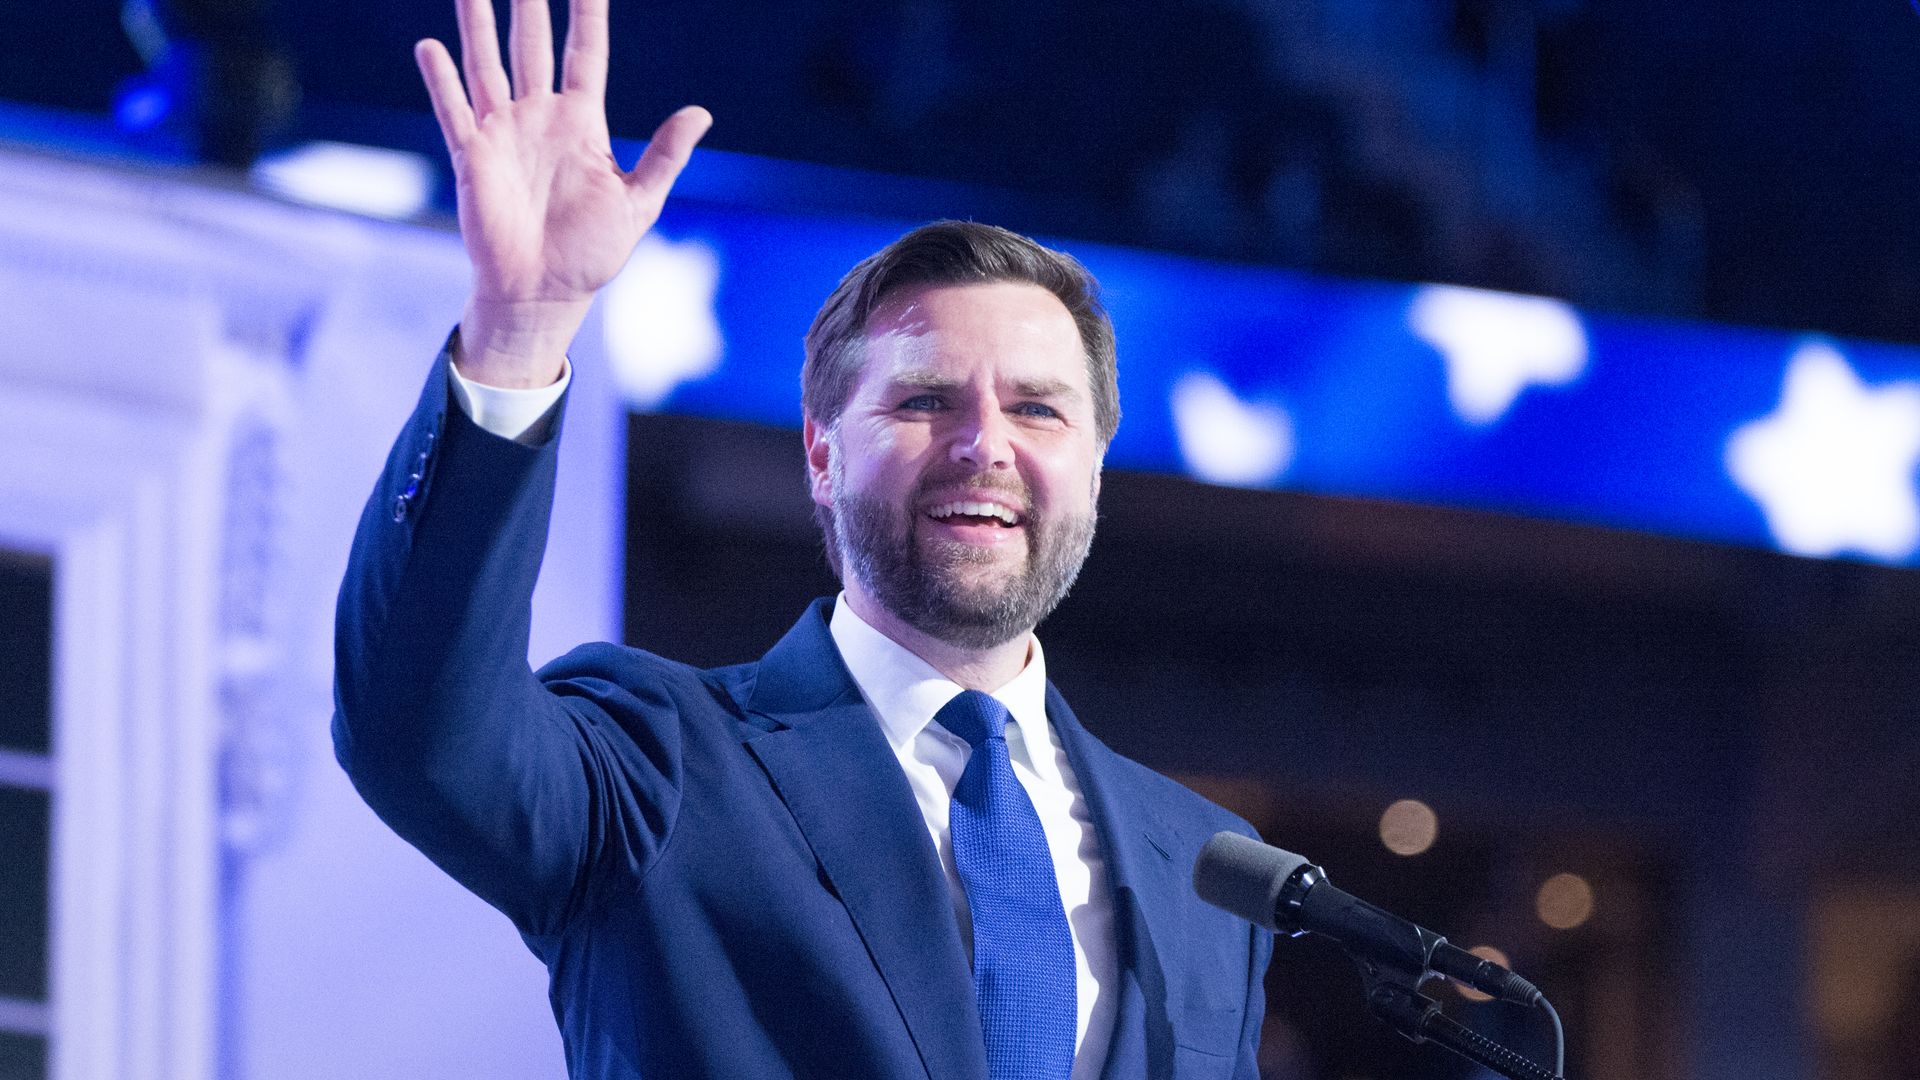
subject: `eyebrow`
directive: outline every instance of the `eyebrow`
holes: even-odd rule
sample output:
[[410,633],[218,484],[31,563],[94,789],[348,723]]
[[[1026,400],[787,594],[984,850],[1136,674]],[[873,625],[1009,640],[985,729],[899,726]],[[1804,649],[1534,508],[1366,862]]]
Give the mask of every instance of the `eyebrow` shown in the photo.
[[[901,372],[891,377],[890,381],[895,387],[949,391],[962,388],[965,382],[934,372],[922,370]],[[1043,378],[1018,380],[1013,385],[1018,396],[1037,398],[1072,398],[1077,396],[1077,391],[1071,383],[1058,379]]]

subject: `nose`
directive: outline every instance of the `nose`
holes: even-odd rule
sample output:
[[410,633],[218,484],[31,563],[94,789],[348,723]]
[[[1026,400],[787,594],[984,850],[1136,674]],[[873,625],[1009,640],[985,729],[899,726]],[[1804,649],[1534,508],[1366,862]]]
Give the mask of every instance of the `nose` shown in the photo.
[[1013,430],[1010,421],[992,403],[983,403],[964,412],[953,436],[950,453],[954,461],[981,471],[1011,468],[1013,463]]

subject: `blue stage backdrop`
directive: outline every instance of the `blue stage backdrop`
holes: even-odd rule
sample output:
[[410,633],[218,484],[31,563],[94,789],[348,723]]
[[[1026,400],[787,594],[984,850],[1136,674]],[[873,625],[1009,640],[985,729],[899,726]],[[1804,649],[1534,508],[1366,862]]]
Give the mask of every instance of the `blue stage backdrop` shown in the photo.
[[[1920,565],[1920,348],[1771,331],[1597,315],[1551,300],[1441,286],[1362,283],[1055,239],[1101,277],[1119,334],[1124,421],[1108,460],[1113,467],[1179,473],[1212,483],[1377,498],[1497,511],[1901,566]],[[687,170],[663,219],[601,305],[609,353],[633,407],[797,426],[800,337],[841,272],[931,212],[1018,219],[1033,209],[1004,192],[702,150]],[[376,162],[335,162],[330,150],[263,162],[255,181],[290,198],[325,189],[332,205],[405,217],[427,208],[438,170],[439,209],[451,210],[438,150]],[[178,157],[94,119],[0,104],[0,134],[96,156],[168,161]],[[619,140],[619,158],[633,161],[640,145]]]
[[[1586,314],[1558,301],[1449,287],[1367,284],[1062,241],[1101,278],[1119,333],[1124,420],[1109,457],[1111,467],[1180,473],[1208,482],[1484,509],[1898,565],[1920,563],[1920,349],[1787,333]],[[842,271],[904,230],[909,223],[841,214],[801,215],[701,201],[698,173],[689,171],[695,198],[677,201],[603,304],[609,352],[634,407],[796,426],[801,335]]]

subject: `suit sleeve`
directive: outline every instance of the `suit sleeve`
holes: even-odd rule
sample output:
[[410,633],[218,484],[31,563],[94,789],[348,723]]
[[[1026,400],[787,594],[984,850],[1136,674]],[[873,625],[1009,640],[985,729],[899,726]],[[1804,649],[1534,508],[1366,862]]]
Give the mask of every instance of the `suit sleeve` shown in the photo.
[[557,460],[558,422],[546,443],[529,446],[490,434],[448,404],[449,357],[443,350],[360,518],[336,612],[335,754],[365,800],[386,823],[457,880],[509,916],[525,934],[551,934],[585,902],[603,869],[641,873],[670,830],[677,797],[674,730],[666,717],[642,739],[613,719],[647,715],[648,707],[617,687],[597,686],[589,693],[540,682],[527,663],[532,595],[546,541]]

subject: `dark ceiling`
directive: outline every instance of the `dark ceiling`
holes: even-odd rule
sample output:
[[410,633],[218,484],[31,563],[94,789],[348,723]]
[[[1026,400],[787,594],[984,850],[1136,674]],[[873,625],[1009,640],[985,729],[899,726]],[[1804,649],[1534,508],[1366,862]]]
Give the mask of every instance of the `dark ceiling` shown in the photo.
[[[1505,238],[1469,236],[1473,259],[1407,248],[1401,203],[1376,200],[1345,206],[1358,182],[1336,172],[1316,207],[1324,231],[1379,241],[1295,246],[1239,240],[1230,217],[1209,232],[1163,227],[1139,193],[1177,140],[1223,133],[1215,183],[1230,196],[1256,191],[1284,161],[1351,136],[1352,117],[1330,109],[1319,75],[1291,70],[1275,45],[1295,20],[1327,22],[1336,0],[1249,0],[1195,4],[1063,0],[732,0],[669,0],[643,5],[614,0],[616,47],[610,106],[615,134],[643,137],[656,118],[688,100],[708,105],[719,119],[710,145],[731,150],[972,182],[1078,200],[1096,211],[1062,227],[1101,238],[1388,278],[1438,278],[1555,292],[1606,305],[1549,275],[1516,270]],[[1452,0],[1452,47],[1463,64],[1483,62],[1490,28],[1517,14],[1530,29],[1538,138],[1607,165],[1600,182],[1656,191],[1698,211],[1698,265],[1685,286],[1637,303],[1660,313],[1918,341],[1920,124],[1920,18],[1905,0],[1831,0],[1818,4],[1713,0]],[[328,134],[418,141],[426,112],[408,52],[417,37],[453,35],[450,5],[426,0],[335,0],[327,5],[158,0],[176,29],[189,8],[248,25],[291,58],[300,108],[276,130],[281,138]],[[10,4],[0,11],[0,98],[103,114],[117,87],[142,68],[113,0],[75,0],[64,5]],[[1639,204],[1614,192],[1610,208],[1630,229]]]

